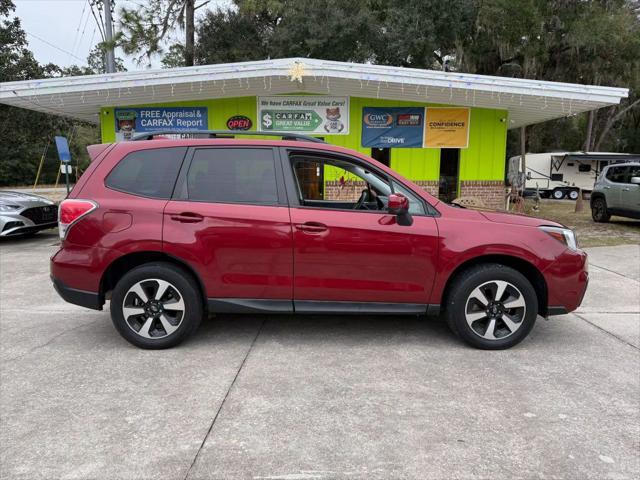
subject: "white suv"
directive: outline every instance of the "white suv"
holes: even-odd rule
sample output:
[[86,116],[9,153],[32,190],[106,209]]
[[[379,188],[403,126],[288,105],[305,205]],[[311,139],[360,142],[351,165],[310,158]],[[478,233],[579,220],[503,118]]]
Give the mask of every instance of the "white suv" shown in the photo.
[[640,218],[640,162],[609,165],[602,170],[594,186],[591,196],[590,202],[593,220],[597,222],[608,222],[612,214],[632,218]]

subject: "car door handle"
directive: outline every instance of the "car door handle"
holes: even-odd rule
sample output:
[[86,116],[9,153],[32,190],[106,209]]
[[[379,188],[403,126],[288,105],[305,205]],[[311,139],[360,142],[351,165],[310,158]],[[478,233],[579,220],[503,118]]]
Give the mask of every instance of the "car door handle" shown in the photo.
[[610,189],[611,187],[609,186],[605,186],[602,188],[606,189]]
[[171,215],[170,219],[183,223],[195,223],[200,222],[205,218],[201,215],[196,213],[190,212],[181,212],[183,213],[175,214]]
[[318,222],[306,222],[301,224],[294,224],[295,228],[306,233],[320,233],[325,231],[329,228],[326,225]]
[[628,188],[623,188],[622,191],[630,191],[630,189]]

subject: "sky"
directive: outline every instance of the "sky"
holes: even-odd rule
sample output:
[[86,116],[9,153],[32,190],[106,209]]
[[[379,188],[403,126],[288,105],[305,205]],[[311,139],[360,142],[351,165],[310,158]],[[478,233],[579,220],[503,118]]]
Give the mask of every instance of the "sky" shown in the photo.
[[[15,15],[21,19],[23,29],[26,31],[30,49],[40,63],[53,63],[60,66],[79,65],[86,65],[86,58],[91,48],[102,40],[95,20],[92,15],[87,0],[13,0],[16,7]],[[118,11],[120,6],[134,8],[139,4],[145,3],[145,0],[111,0],[116,2],[116,13],[114,19],[117,29]],[[122,52],[117,51],[116,55],[124,59],[127,70],[138,70],[147,68],[143,65],[137,65],[131,58],[127,58]],[[199,16],[207,9],[215,8],[219,5],[225,6],[231,3],[227,0],[214,0],[197,12]],[[151,65],[155,68],[160,67],[160,59],[155,59]]]

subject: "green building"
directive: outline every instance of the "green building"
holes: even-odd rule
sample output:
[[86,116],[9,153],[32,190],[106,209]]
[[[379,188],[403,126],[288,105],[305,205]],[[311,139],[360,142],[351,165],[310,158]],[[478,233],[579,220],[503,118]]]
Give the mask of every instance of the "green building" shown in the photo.
[[[143,71],[6,83],[0,84],[0,103],[67,116],[100,124],[103,142],[126,141],[137,133],[171,129],[177,135],[192,135],[199,130],[289,131],[317,136],[330,143],[354,149],[380,160],[435,195],[447,200],[460,196],[480,197],[487,207],[504,207],[507,130],[617,104],[629,94],[627,89],[540,81],[297,58]],[[335,181],[330,172],[323,172],[325,183]]]

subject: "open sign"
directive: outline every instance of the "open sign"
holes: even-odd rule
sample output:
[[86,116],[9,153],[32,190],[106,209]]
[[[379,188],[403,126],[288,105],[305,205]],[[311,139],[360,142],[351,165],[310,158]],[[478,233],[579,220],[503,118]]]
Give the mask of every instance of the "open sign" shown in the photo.
[[251,119],[245,116],[240,115],[238,116],[234,116],[228,119],[226,123],[227,129],[232,130],[248,130],[252,127],[252,123]]

